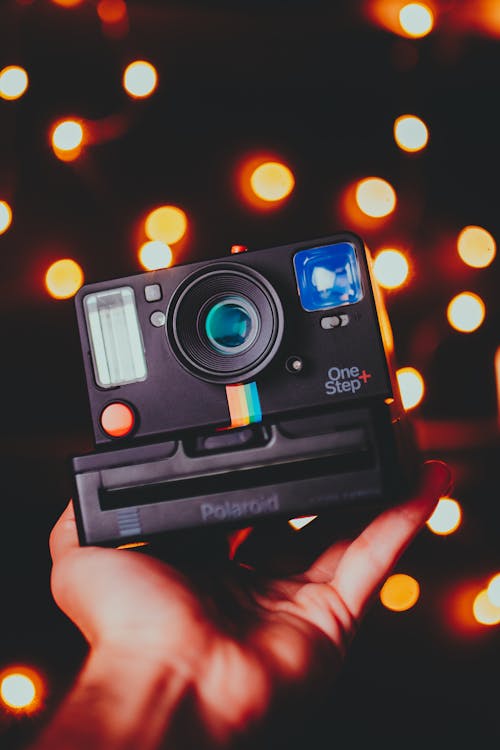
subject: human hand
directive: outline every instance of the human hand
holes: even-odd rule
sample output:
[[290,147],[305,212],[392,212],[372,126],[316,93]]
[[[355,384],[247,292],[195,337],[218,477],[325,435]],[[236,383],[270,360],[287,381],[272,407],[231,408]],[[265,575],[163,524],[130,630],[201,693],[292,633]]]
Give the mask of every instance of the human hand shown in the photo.
[[[408,544],[414,539],[441,497],[448,491],[451,478],[447,465],[432,460],[423,465],[421,488],[415,497],[378,515],[353,541],[337,541],[325,550],[304,572],[274,577],[229,560],[200,579],[151,556],[133,551],[79,546],[71,503],[53,529],[49,543],[53,560],[52,591],[57,604],[78,627],[91,646],[88,664],[66,708],[61,711],[64,743],[58,745],[57,718],[40,748],[51,747],[136,748],[143,750],[164,746],[179,748],[209,748],[259,746],[276,748],[286,724],[283,717],[298,708],[305,716],[337,674],[353,635],[370,602]],[[95,714],[94,729],[89,729],[87,717]],[[92,690],[98,704],[88,707]],[[87,739],[78,744],[78,732]]]

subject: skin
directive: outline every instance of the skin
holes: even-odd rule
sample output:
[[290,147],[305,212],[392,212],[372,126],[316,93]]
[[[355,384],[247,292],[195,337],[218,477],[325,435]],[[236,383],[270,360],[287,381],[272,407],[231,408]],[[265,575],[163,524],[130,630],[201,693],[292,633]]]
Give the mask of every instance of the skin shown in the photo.
[[372,599],[434,509],[438,500],[450,490],[450,469],[438,460],[424,463],[420,488],[413,498],[376,516],[353,540],[341,539],[326,547],[305,569],[286,574],[276,572],[280,566],[256,564],[244,557],[245,545],[250,558],[251,544],[242,544],[235,559],[224,559],[198,573],[187,565],[174,566],[143,552],[79,546],[71,502],[52,530],[50,545],[53,564],[51,586],[57,605],[77,626],[89,644],[89,655],[72,689],[31,749],[152,750],[156,748],[268,748],[290,747],[290,716],[307,716],[331,687],[341,668],[350,643]]

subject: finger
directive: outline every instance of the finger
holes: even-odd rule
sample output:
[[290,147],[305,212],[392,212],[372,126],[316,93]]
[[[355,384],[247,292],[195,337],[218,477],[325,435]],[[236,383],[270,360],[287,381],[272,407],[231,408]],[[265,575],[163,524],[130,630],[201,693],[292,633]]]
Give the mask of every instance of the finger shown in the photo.
[[49,540],[49,544],[51,556],[54,563],[63,557],[70,551],[79,547],[74,510],[72,500],[70,501],[52,529]]
[[398,506],[387,510],[381,514],[352,542],[339,563],[332,583],[346,604],[354,618],[360,618],[368,602],[390,572],[400,556],[428,519],[440,497],[448,492],[451,484],[451,473],[447,465],[440,461],[429,461],[424,464],[421,486],[417,496]]
[[340,561],[352,542],[352,539],[343,539],[334,543],[324,552],[317,559],[304,574],[304,579],[309,582],[326,582],[331,580]]

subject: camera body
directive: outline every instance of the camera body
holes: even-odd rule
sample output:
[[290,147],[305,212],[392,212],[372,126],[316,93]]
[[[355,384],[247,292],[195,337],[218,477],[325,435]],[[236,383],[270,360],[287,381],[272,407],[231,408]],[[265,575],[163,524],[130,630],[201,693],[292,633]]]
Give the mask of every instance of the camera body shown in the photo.
[[72,459],[75,507],[80,543],[116,546],[147,540],[160,534],[215,525],[248,526],[271,517],[292,518],[337,508],[383,506],[401,500],[413,487],[419,470],[412,428],[401,402],[395,375],[389,323],[380,292],[371,276],[369,253],[358,235],[344,232],[318,239],[229,255],[83,286],[75,301],[96,450]]

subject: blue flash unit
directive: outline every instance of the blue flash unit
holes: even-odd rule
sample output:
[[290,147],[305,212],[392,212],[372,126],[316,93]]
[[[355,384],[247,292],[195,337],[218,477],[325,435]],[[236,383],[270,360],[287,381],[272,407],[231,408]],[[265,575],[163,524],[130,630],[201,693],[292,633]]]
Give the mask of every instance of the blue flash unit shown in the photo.
[[355,303],[362,299],[363,295],[360,268],[353,245],[347,242],[339,243],[317,247],[300,251],[295,254],[293,260],[301,304],[304,309],[310,312],[323,309],[327,309]]

